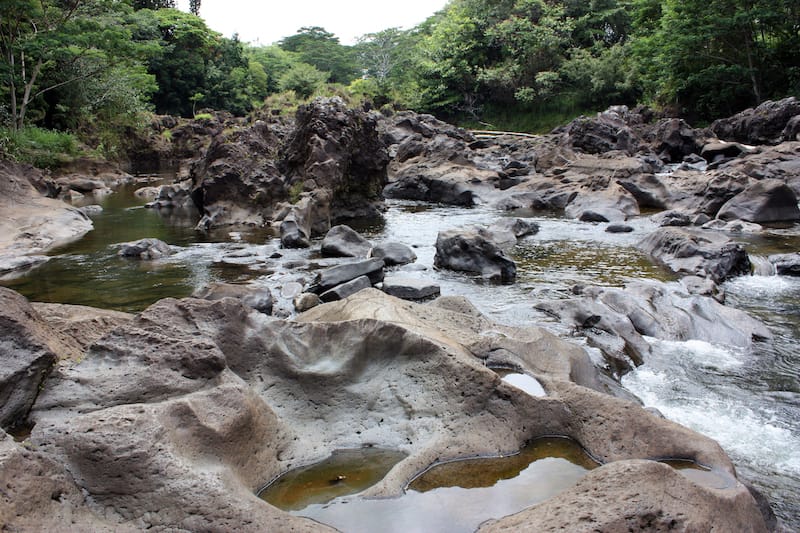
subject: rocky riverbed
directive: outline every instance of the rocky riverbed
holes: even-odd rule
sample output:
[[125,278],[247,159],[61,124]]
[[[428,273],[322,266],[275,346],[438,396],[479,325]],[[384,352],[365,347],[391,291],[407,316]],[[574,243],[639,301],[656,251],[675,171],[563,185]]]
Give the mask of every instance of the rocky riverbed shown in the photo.
[[[290,469],[321,460],[337,449],[379,446],[408,454],[362,497],[397,497],[413,477],[439,461],[516,452],[532,439],[548,435],[570,436],[602,464],[571,488],[522,512],[483,524],[485,530],[705,530],[770,531],[780,527],[762,496],[739,481],[733,464],[718,443],[643,408],[617,381],[650,359],[654,342],[706,342],[746,349],[773,341],[774,331],[743,311],[725,304],[725,282],[752,271],[752,261],[738,236],[768,234],[761,224],[791,225],[800,218],[797,203],[800,144],[786,125],[758,129],[777,132],[767,143],[752,147],[748,138],[718,139],[727,129],[695,130],[674,118],[646,124],[642,114],[618,107],[543,137],[496,135],[481,138],[428,117],[405,112],[388,118],[345,108],[341,102],[328,99],[302,109],[294,124],[265,121],[218,129],[198,152],[184,154],[180,181],[153,189],[151,207],[165,214],[181,212],[201,231],[237,236],[251,224],[273,230],[274,243],[229,248],[223,260],[255,272],[231,285],[200,283],[194,298],[162,298],[133,315],[66,306],[32,304],[15,292],[2,288],[5,371],[1,383],[4,430],[33,429],[19,443],[3,433],[1,465],[4,480],[2,522],[23,530],[57,529],[67,524],[80,529],[321,529],[320,524],[276,509],[254,495],[266,483]],[[577,226],[622,241],[664,269],[658,280],[581,281],[549,293],[530,286],[529,320],[494,320],[421,269],[452,272],[475,293],[531,282],[517,277],[536,256],[554,212]],[[446,225],[374,241],[340,224],[379,219],[386,208],[381,196],[492,211],[494,220],[451,217]],[[180,243],[136,242],[134,257],[114,261],[143,261],[143,272],[186,252]],[[535,397],[500,379],[499,368],[535,377],[546,393]],[[5,166],[15,183],[43,182],[56,197],[79,178],[63,178],[61,191],[29,169]],[[702,465],[715,475],[709,484],[658,461],[675,458]],[[784,250],[767,261],[791,275],[798,250]],[[78,218],[59,229],[86,227],[88,218],[62,203],[57,208]],[[26,205],[40,201],[30,188]]]

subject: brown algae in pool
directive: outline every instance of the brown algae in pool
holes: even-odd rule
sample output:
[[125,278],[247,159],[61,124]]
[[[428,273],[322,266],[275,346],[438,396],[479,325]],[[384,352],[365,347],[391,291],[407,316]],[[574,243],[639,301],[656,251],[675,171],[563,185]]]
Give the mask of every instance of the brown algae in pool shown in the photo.
[[308,517],[336,528],[345,533],[430,531],[473,532],[483,521],[510,515],[549,498],[571,487],[591,469],[598,466],[575,441],[564,438],[542,438],[532,442],[516,455],[508,457],[461,460],[437,465],[428,470],[412,482],[403,496],[391,499],[365,499],[355,495],[335,499],[325,504],[314,504],[291,514]]
[[259,497],[280,509],[291,511],[302,509],[313,504],[324,504],[335,498],[360,492],[381,480],[393,466],[406,457],[405,453],[399,451],[369,447],[350,449],[335,450],[326,460],[310,465],[292,470],[278,478],[259,493]]
[[[547,437],[536,439],[521,449],[518,454],[495,458],[479,458],[454,461],[435,465],[414,479],[409,485],[408,489],[423,492],[444,487],[478,488],[494,486],[498,481],[515,478],[532,464],[545,459],[559,459],[588,471],[598,466],[574,440],[560,437]],[[558,468],[554,468],[551,473],[558,475]],[[548,483],[543,478],[542,483]]]

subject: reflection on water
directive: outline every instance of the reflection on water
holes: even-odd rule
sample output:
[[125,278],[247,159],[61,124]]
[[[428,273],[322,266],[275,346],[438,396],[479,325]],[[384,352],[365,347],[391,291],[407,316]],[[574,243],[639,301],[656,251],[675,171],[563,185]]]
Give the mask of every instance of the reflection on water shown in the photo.
[[311,518],[334,527],[345,533],[430,531],[473,532],[484,521],[513,514],[563,491],[572,486],[591,469],[597,466],[574,441],[562,438],[545,438],[536,440],[512,457],[473,459],[448,463],[433,467],[413,481],[403,496],[391,499],[366,499],[355,496],[337,498],[326,504],[314,504],[292,513]]
[[279,508],[288,511],[301,510],[313,504],[325,504],[338,497],[358,493],[380,481],[392,467],[406,457],[405,453],[393,450],[365,447],[366,448],[336,450],[325,460],[315,464],[290,471],[277,479],[259,493],[259,497]]

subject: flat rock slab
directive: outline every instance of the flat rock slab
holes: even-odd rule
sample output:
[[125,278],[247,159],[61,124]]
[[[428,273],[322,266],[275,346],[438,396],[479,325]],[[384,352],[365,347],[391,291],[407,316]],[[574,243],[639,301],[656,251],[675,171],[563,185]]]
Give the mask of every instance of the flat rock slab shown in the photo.
[[366,288],[370,288],[372,284],[369,277],[364,275],[342,284],[322,293],[319,298],[324,302],[329,302],[344,299]]
[[386,277],[383,283],[383,291],[392,296],[407,300],[421,300],[433,297],[439,296],[441,292],[440,287],[435,284],[425,280],[415,278],[396,276]]
[[317,294],[321,294],[342,284],[362,276],[368,276],[372,284],[378,283],[383,280],[384,274],[383,269],[385,265],[383,259],[373,258],[367,260],[339,265],[323,270],[317,274],[309,290]]

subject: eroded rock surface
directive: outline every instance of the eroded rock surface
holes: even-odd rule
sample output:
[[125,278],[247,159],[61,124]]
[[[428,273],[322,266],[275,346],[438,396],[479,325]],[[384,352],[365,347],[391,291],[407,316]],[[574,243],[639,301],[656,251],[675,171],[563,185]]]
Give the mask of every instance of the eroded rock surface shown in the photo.
[[[762,520],[748,490],[736,481],[733,466],[717,444],[678,425],[651,415],[633,402],[612,397],[613,384],[603,380],[584,351],[539,328],[514,328],[491,323],[463,298],[445,297],[424,305],[405,302],[368,288],[345,300],[317,306],[292,322],[265,316],[228,297],[219,301],[164,299],[93,343],[79,363],[54,370],[35,404],[30,442],[38,454],[25,460],[49,460],[47,482],[35,476],[15,477],[12,497],[49,489],[47,483],[63,483],[60,502],[21,508],[7,516],[10,528],[52,524],[52,516],[71,516],[77,525],[189,530],[326,530],[323,525],[279,511],[253,495],[262,485],[288,469],[326,457],[334,449],[376,444],[409,453],[368,495],[391,496],[400,494],[407,480],[437,460],[514,451],[531,438],[551,434],[571,436],[616,473],[611,487],[603,476],[590,476],[587,487],[602,493],[630,486],[642,487],[639,502],[655,502],[664,495],[641,484],[639,471],[622,468],[632,459],[685,457],[713,467],[732,481],[723,489],[697,489],[697,496],[683,505],[688,517],[730,513],[757,531]],[[536,377],[547,393],[536,398],[502,381],[493,366],[512,368]],[[625,501],[587,501],[581,512],[600,515]],[[2,453],[0,465],[6,473],[14,465]],[[57,464],[69,465],[69,474],[58,474]],[[571,492],[550,501],[568,503]],[[1,445],[19,455],[19,447]]]

